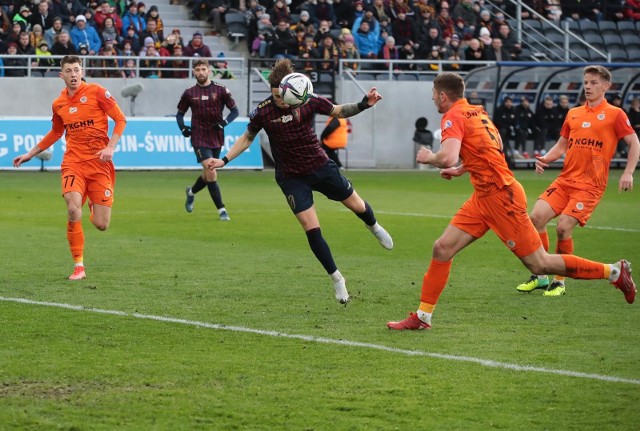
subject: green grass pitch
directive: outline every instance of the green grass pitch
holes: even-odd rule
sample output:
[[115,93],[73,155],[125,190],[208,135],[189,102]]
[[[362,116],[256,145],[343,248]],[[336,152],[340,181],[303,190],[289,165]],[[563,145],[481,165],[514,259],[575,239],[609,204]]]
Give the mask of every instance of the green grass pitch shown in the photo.
[[[65,235],[66,215],[57,172],[0,172],[0,430],[638,430],[640,419],[640,304],[628,305],[618,291],[604,281],[567,281],[567,295],[555,298],[519,293],[514,289],[529,273],[491,232],[464,250],[454,261],[451,277],[435,312],[432,331],[392,332],[384,324],[417,309],[422,278],[430,259],[432,245],[472,190],[467,177],[444,182],[434,171],[347,171],[358,193],[372,205],[381,224],[393,235],[395,249],[384,251],[360,220],[339,204],[317,195],[316,203],[324,235],[346,280],[353,301],[343,307],[334,300],[332,283],[310,251],[305,237],[269,172],[220,171],[219,180],[231,222],[220,222],[206,190],[197,195],[194,213],[184,211],[184,188],[194,182],[197,172],[119,172],[110,230],[100,233],[85,220],[87,280],[68,282],[72,266]],[[607,263],[626,257],[640,270],[640,191],[617,193],[618,170],[612,171],[608,192],[586,228],[575,230],[575,254]],[[558,172],[516,171],[532,203]]]

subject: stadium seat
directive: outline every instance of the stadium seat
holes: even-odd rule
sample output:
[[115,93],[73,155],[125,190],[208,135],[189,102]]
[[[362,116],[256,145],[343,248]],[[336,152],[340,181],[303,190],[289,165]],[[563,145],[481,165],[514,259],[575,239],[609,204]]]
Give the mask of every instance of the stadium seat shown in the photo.
[[619,34],[617,26],[615,22],[614,21],[610,21],[604,20],[606,21],[601,21],[598,23],[598,27],[602,36],[611,34],[616,35],[618,35]]
[[637,34],[637,30],[635,26],[635,22],[631,21],[618,21],[617,26],[618,34],[622,36],[623,37],[628,34],[632,35],[636,35]]
[[551,35],[552,34],[558,34],[563,35],[561,34],[565,33],[557,28],[561,26],[549,22],[543,21],[541,24],[541,32],[547,36]]
[[599,30],[598,25],[595,21],[584,19],[579,21],[580,29],[583,36],[585,36],[588,34],[599,34]]
[[368,73],[359,73],[356,75],[356,79],[359,80],[369,80],[373,81],[377,79],[376,78],[374,74]]
[[236,47],[241,39],[247,37],[248,31],[244,13],[226,13],[225,16],[225,22],[227,29],[229,39],[233,39],[233,43],[232,50]]
[[602,37],[598,34],[586,34],[588,35],[584,35],[584,40],[595,48],[601,51],[604,47]]
[[[634,48],[640,48],[640,36],[633,34],[634,35],[629,34],[622,36],[622,38],[625,49]],[[640,58],[638,58],[637,61],[640,61]]]
[[622,40],[620,36],[616,34],[617,35],[605,35],[601,38],[603,38],[604,47],[605,46],[607,50],[616,49],[624,49],[624,46]]
[[534,30],[541,33],[542,29],[541,25],[539,20],[529,19],[525,20],[522,20],[523,33],[524,32],[528,33],[532,30]]
[[629,61],[634,62],[639,62],[640,60],[640,48],[628,48],[627,50],[627,54]]
[[586,62],[590,61],[590,54],[588,50],[584,48],[577,48],[570,51],[570,57],[571,61],[580,62]]
[[418,79],[417,75],[416,75],[412,73],[398,73],[396,79],[399,81],[417,81]]
[[550,33],[545,33],[545,35],[549,41],[559,46],[564,46],[565,38],[563,34],[555,32],[548,32]]
[[377,73],[376,76],[376,80],[381,81],[387,81],[394,80],[394,76],[389,74],[390,73]]
[[628,57],[627,52],[623,49],[609,49],[608,51],[611,56],[611,61],[614,62],[626,62],[628,61]]
[[[574,33],[574,34],[581,35],[581,32],[579,24],[577,21],[572,20],[570,21],[566,21],[564,22],[568,24],[568,30]],[[564,24],[563,22],[562,28],[565,29]]]

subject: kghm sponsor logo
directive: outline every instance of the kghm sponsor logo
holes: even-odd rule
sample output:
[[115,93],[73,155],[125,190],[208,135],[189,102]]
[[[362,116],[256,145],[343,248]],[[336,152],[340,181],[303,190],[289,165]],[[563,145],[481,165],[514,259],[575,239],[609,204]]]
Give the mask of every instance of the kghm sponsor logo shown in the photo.
[[602,149],[604,145],[602,141],[597,140],[590,138],[580,138],[576,139],[572,138],[569,141],[569,146],[577,145],[581,146],[592,147],[600,149]]
[[81,121],[65,124],[64,126],[67,131],[88,127],[94,125],[94,121],[92,120],[88,120],[86,121]]

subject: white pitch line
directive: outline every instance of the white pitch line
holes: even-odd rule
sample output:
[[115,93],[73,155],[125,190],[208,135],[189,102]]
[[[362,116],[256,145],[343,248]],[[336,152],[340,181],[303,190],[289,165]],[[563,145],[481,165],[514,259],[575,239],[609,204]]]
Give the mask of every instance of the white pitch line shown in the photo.
[[396,348],[382,345],[337,339],[297,334],[289,334],[277,331],[262,330],[244,327],[209,323],[177,318],[136,313],[129,313],[122,311],[101,309],[61,303],[38,301],[21,298],[0,297],[0,301],[62,308],[71,310],[113,315],[200,327],[211,329],[255,334],[276,337],[301,340],[310,342],[366,348],[400,354],[408,356],[419,356],[478,364],[487,367],[508,369],[514,371],[526,371],[589,379],[610,382],[640,385],[640,380],[565,370],[514,364],[471,357]]

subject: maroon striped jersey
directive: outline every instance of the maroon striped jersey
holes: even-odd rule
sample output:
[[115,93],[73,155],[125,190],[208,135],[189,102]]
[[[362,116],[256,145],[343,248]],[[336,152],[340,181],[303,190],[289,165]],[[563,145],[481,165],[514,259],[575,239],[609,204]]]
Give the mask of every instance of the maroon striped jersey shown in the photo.
[[225,105],[228,109],[232,109],[237,105],[228,89],[224,86],[213,81],[210,85],[205,86],[195,85],[184,91],[179,102],[177,107],[179,112],[185,113],[190,108],[192,113],[191,124],[191,143],[194,148],[221,148],[224,144],[224,131],[218,128],[213,128],[213,124],[224,121],[223,112]]
[[249,115],[250,121],[246,129],[252,134],[257,135],[261,129],[264,129],[268,136],[275,165],[276,173],[286,176],[306,175],[325,165],[328,159],[313,128],[313,123],[315,114],[329,115],[333,108],[333,104],[328,99],[314,94],[305,104],[299,107],[283,109],[277,107],[273,97],[268,98],[257,106]]

